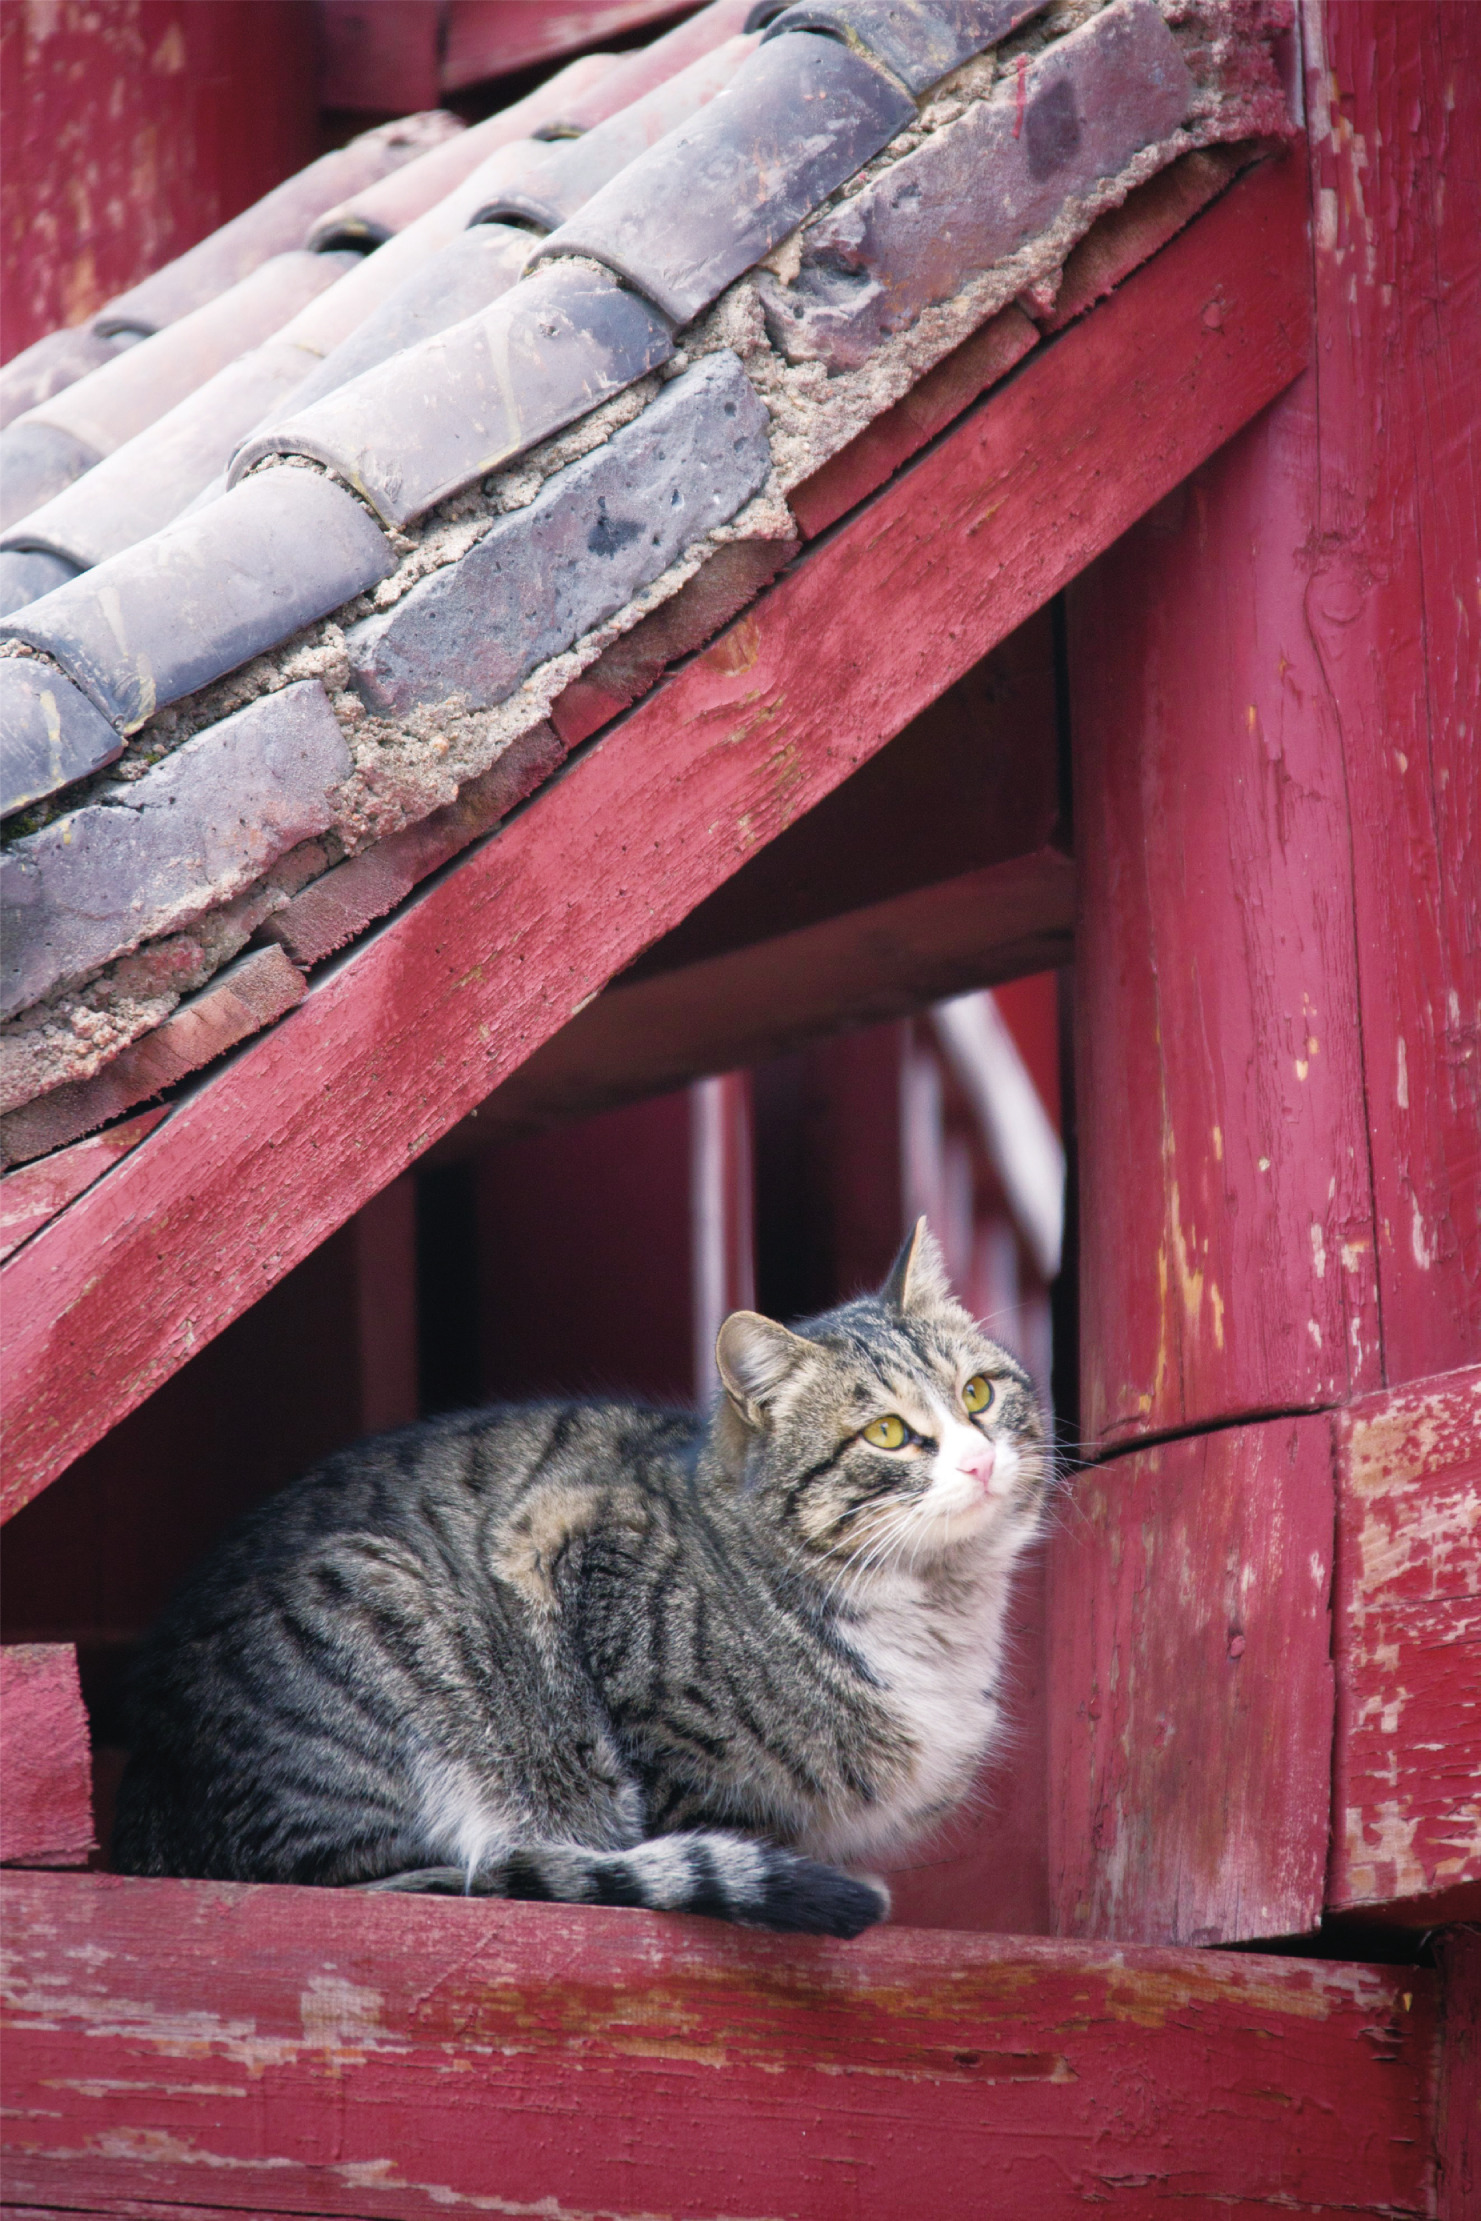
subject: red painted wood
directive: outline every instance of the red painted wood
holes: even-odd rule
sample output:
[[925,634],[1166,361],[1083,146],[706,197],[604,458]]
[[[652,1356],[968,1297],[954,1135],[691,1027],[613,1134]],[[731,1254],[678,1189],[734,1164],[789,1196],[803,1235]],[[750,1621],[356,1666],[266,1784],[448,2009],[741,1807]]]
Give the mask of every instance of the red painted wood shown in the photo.
[[1473,1884],[1481,1911],[1481,1367],[1365,1399],[1338,1418],[1337,1748],[1330,1902],[1334,1908],[1385,1906]]
[[473,2211],[915,2221],[990,2210],[997,2221],[1052,2221],[1085,2211],[1249,2213],[1291,2202],[1364,2213],[1425,2212],[1430,2193],[1436,1979],[1430,1971],[883,1931],[850,1945],[757,1935],[657,1915],[40,1875],[6,1881],[14,1953],[5,2055],[7,2195],[18,2202],[108,2209],[127,2200],[396,2218]]
[[456,91],[468,85],[519,70],[653,26],[655,31],[679,14],[691,12],[693,1],[677,0],[450,0],[439,76],[444,91]]
[[1453,1928],[1439,1940],[1436,1954],[1441,1980],[1441,2062],[1437,2114],[1437,2221],[1469,2221],[1481,2206],[1481,1928]]
[[1474,93],[1481,67],[1481,9],[1345,0],[1312,21],[1327,49],[1308,86],[1316,195],[1316,300],[1324,344],[1315,356],[1321,486],[1306,616],[1337,730],[1351,805],[1352,878],[1386,1379],[1395,1384],[1481,1360],[1481,781],[1476,778],[1476,716],[1481,694],[1481,623],[1471,585],[1481,559],[1481,151]]
[[89,1735],[79,1687],[76,1654],[70,1644],[9,1644],[0,1647],[0,1863],[49,1867],[84,1866],[94,1845]]
[[320,153],[314,16],[299,0],[136,0],[129,7],[6,6],[0,16],[0,80],[6,155],[0,193],[0,316],[5,360],[57,326],[75,324],[214,229]]
[[320,0],[321,96],[325,108],[366,116],[385,116],[435,107],[440,97],[439,48],[445,33],[446,9],[441,0]]
[[[633,957],[878,748],[1289,380],[1305,346],[1304,296],[1293,266],[1293,208],[1278,165],[1249,179],[782,580],[706,652],[668,681],[493,839],[397,916],[5,1269],[14,1427],[7,1465],[7,1506],[25,1501],[528,1056]],[[1226,305],[1217,329],[1202,314],[1213,289]]]
[[1056,1933],[1147,1942],[1219,1943],[1312,1931],[1321,1915],[1329,1830],[1334,1678],[1330,1661],[1333,1503],[1329,1422],[1315,1416],[1201,1434],[1116,1458],[1079,1476],[1050,1554],[1050,1876]]
[[1079,874],[1076,1052],[1080,1102],[1082,1431],[1102,1443],[1274,1410],[1329,1405],[1381,1379],[1363,1054],[1358,1030],[1349,834],[1336,720],[1306,623],[1317,435],[1313,386],[1304,380],[1074,586],[1068,600]]
[[1074,903],[1073,869],[1062,853],[1047,850],[727,954],[614,986],[595,999],[509,1077],[447,1148],[477,1142],[500,1129],[528,1130],[682,1084],[733,1062],[755,1063],[824,1033],[908,1013],[935,999],[1068,960]]
[[360,1431],[370,1434],[407,1424],[419,1415],[417,1362],[416,1205],[414,1180],[404,1175],[363,1206],[345,1230],[353,1241],[352,1282],[359,1343]]
[[96,1136],[59,1151],[39,1163],[8,1173],[0,1182],[0,1260],[9,1255],[61,1211],[169,1115],[167,1107],[144,1112]]

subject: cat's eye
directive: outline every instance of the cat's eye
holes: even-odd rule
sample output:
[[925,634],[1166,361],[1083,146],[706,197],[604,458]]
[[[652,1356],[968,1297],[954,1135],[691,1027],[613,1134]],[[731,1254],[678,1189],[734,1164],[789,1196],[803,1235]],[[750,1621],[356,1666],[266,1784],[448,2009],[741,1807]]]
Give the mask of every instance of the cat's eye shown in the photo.
[[888,1414],[872,1422],[861,1431],[861,1439],[872,1446],[883,1450],[894,1451],[903,1448],[911,1438],[911,1431],[901,1417],[895,1414]]
[[986,1376],[979,1374],[971,1377],[966,1383],[962,1391],[962,1401],[967,1412],[975,1416],[989,1409],[994,1399],[994,1385]]

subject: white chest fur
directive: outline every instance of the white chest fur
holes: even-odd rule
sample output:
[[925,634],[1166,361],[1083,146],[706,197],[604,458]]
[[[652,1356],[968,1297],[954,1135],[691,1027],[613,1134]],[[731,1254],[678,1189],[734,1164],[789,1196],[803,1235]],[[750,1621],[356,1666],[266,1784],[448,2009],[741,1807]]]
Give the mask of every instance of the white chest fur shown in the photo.
[[1000,1727],[999,1683],[1003,1668],[1003,1625],[1011,1582],[1011,1562],[987,1560],[972,1585],[949,1607],[942,1607],[919,1577],[900,1572],[876,1592],[867,1614],[849,1628],[849,1638],[879,1684],[878,1697],[900,1726],[915,1755],[907,1775],[891,1798],[829,1815],[803,1846],[812,1855],[846,1864],[891,1852],[924,1835],[965,1796]]

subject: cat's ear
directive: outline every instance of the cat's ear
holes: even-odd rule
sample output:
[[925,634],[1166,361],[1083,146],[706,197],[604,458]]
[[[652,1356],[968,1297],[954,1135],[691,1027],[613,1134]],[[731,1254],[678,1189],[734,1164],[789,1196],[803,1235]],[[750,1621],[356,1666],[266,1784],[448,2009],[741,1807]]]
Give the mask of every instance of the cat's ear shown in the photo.
[[716,1347],[716,1364],[725,1389],[749,1424],[756,1425],[764,1406],[810,1352],[812,1346],[780,1324],[751,1311],[740,1310],[729,1315],[720,1327]]
[[922,1215],[902,1246],[879,1293],[879,1301],[901,1312],[935,1308],[952,1301],[952,1293],[941,1249]]

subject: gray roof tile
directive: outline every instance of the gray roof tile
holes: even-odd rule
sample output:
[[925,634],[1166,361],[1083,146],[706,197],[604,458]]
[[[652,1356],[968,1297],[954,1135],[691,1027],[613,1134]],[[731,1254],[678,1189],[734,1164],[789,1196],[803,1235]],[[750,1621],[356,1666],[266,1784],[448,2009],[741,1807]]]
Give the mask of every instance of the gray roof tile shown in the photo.
[[198,735],[106,802],[91,803],[13,845],[0,858],[0,914],[4,943],[0,966],[0,1015],[8,1015],[150,937],[177,928],[212,904],[248,887],[284,852],[332,823],[331,791],[350,771],[347,747],[322,688],[311,679],[261,698]]
[[1140,148],[1173,132],[1187,114],[1194,86],[1155,0],[1115,0],[1031,63],[1022,76],[969,110],[805,232],[799,276],[788,286],[763,273],[760,283],[773,342],[792,359],[820,359],[832,370],[856,368],[890,332],[909,326],[928,305],[947,299],[975,274],[1001,261],[1055,220],[1066,202],[1120,171]]
[[793,31],[811,30],[838,37],[882,63],[912,94],[919,95],[970,57],[996,42],[1043,8],[1047,0],[805,0],[772,16],[764,35],[768,40]]
[[88,699],[54,668],[33,658],[0,658],[0,814],[8,814],[108,764],[122,751],[123,739]]
[[457,563],[426,578],[389,611],[366,620],[347,635],[354,684],[372,708],[394,712],[460,695],[479,708],[504,700],[530,671],[620,610],[706,531],[729,520],[764,483],[770,469],[766,411],[733,353],[722,350],[671,382],[640,416],[595,451],[552,476],[532,504],[501,519]]
[[122,731],[135,731],[152,713],[278,643],[390,573],[395,559],[372,519],[342,486],[303,470],[276,470],[248,481],[170,529],[125,551],[0,623],[0,632],[48,652]]
[[48,502],[95,466],[101,452],[65,429],[37,420],[28,414],[0,432],[0,527],[9,527]]
[[48,551],[0,548],[0,617],[8,616],[65,583],[76,574],[78,566]]
[[389,524],[406,524],[446,497],[548,436],[670,358],[674,345],[667,324],[650,306],[606,273],[564,262],[525,280],[487,310],[407,350],[246,444],[231,466],[234,479],[266,455],[299,453],[325,463],[360,492]]
[[604,263],[651,298],[678,326],[688,323],[917,116],[915,101],[874,65],[835,39],[796,32],[760,47],[745,63],[727,92],[629,166],[544,243],[534,259],[582,254]]

